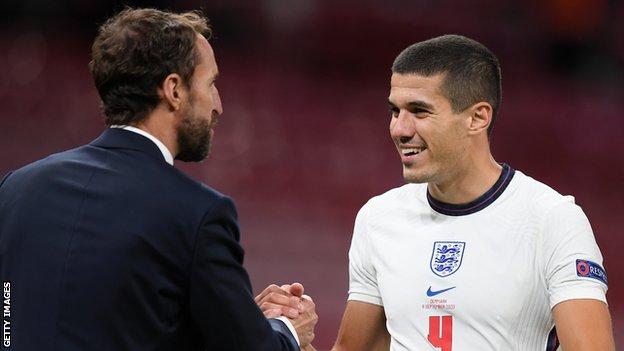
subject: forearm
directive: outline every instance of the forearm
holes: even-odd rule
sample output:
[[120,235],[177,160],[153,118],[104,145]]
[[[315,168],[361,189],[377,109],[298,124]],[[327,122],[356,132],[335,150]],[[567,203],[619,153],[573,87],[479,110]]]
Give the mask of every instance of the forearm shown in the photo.
[[332,351],[387,351],[389,348],[390,337],[386,328],[386,320],[383,307],[382,306],[356,301],[348,301],[347,306],[341,324],[337,339]]
[[615,349],[610,316],[607,306],[602,302],[597,300],[583,299],[565,301],[556,305],[553,311],[558,337],[562,346],[565,351],[614,351]]

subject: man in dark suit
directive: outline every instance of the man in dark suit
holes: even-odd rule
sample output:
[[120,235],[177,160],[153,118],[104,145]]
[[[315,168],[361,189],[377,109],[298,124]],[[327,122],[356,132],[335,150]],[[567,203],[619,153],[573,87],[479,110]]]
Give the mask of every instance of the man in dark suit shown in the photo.
[[176,14],[149,9],[127,9],[104,23],[93,45],[90,68],[103,103],[108,129],[91,144],[50,156],[8,174],[0,184],[0,267],[4,288],[4,346],[12,350],[51,350],[66,351],[89,350],[298,350],[310,343],[317,318],[312,300],[300,297],[302,288],[289,299],[283,312],[293,319],[266,319],[254,302],[248,277],[243,267],[243,250],[240,245],[236,211],[232,200],[207,186],[189,178],[172,166],[174,158],[185,161],[199,161],[207,156],[214,125],[222,109],[215,81],[218,71],[213,52],[208,40],[211,31],[203,18],[195,13]]

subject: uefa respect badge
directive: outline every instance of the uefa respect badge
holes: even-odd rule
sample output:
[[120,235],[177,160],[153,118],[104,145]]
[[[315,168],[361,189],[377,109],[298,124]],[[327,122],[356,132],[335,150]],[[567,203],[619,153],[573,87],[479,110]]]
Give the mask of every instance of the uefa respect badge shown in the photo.
[[608,286],[608,282],[606,273],[604,269],[598,264],[594,262],[588,260],[576,259],[576,270],[577,276],[584,278],[592,278],[601,282]]

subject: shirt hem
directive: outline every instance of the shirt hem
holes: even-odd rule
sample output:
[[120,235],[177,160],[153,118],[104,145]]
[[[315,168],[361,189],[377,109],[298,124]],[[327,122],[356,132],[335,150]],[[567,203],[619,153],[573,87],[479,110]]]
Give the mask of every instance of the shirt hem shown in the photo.
[[596,289],[585,289],[578,291],[561,293],[553,294],[550,300],[550,307],[551,309],[561,302],[578,299],[587,299],[598,300],[608,304],[604,293]]
[[382,299],[379,297],[358,293],[349,293],[348,299],[346,300],[351,301],[357,301],[369,303],[374,304],[379,306],[383,306]]

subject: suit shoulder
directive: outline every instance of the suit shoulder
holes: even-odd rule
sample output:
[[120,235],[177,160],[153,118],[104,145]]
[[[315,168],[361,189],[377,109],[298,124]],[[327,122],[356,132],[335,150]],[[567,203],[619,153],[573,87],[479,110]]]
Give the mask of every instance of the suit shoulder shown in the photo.
[[58,166],[80,160],[80,156],[83,152],[86,145],[51,154],[43,158],[30,163],[23,166],[13,171],[12,174],[17,175],[23,174],[44,169],[52,168]]
[[179,187],[185,190],[193,196],[199,197],[205,199],[216,199],[218,200],[229,199],[229,197],[221,192],[206,184],[193,178],[174,167],[168,167],[169,175],[173,178],[175,183]]

